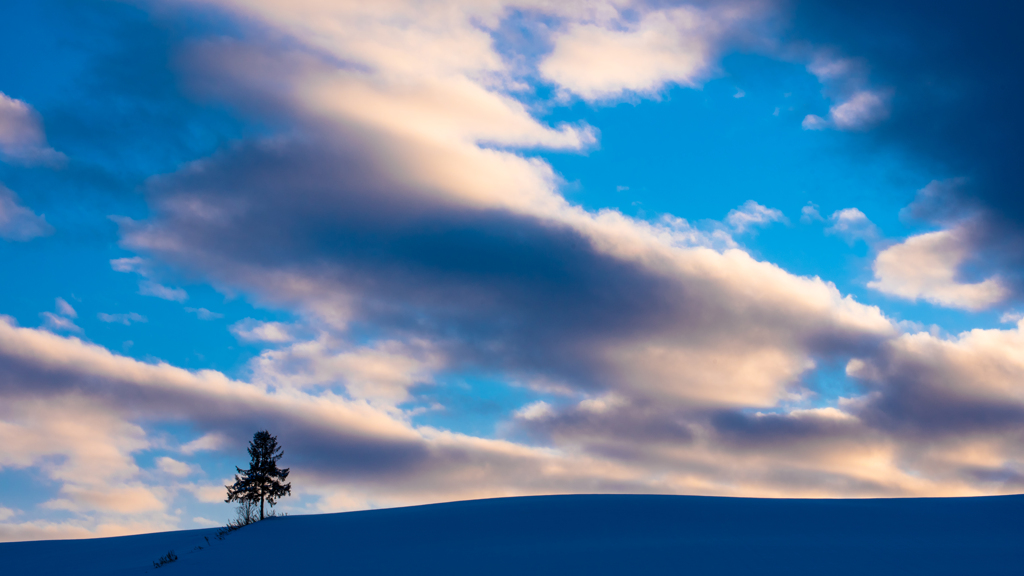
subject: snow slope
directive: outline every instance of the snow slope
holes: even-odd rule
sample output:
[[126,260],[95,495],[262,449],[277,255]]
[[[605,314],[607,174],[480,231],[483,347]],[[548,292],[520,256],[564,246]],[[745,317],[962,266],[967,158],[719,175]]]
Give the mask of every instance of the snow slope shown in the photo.
[[[936,499],[846,500],[778,500],[669,496],[582,495],[494,499],[360,512],[275,518],[241,529],[217,542],[210,529],[92,540],[0,543],[0,565],[4,574],[153,574],[157,576],[251,574],[394,574],[425,575],[648,574],[981,575],[1024,574],[1024,496]],[[151,563],[172,548],[180,559],[155,570]]]

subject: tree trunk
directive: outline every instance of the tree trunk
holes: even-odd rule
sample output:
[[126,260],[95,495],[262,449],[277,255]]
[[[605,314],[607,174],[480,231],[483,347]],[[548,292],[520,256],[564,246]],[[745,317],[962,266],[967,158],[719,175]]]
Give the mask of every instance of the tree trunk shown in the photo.
[[264,518],[264,499],[262,495],[261,496],[261,506],[260,511],[261,515],[260,519],[263,520]]

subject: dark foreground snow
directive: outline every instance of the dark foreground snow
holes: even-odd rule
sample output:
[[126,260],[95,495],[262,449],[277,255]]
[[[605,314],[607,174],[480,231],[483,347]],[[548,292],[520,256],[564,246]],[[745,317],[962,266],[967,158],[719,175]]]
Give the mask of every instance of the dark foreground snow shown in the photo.
[[[1024,496],[940,499],[845,500],[781,500],[664,496],[583,495],[495,499],[361,512],[276,518],[246,527],[217,541],[210,529],[91,540],[31,542],[0,544],[0,567],[3,574],[114,574],[195,575],[265,574],[528,575],[546,574],[841,575],[1024,575]],[[179,560],[154,570],[152,563],[172,548]]]

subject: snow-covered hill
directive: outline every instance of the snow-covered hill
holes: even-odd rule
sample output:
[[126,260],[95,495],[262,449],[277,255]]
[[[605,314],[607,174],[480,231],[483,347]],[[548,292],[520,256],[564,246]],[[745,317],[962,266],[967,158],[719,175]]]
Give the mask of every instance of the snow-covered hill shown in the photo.
[[[95,574],[216,575],[389,574],[412,575],[662,574],[725,575],[780,574],[849,575],[1024,575],[1024,496],[939,499],[841,500],[782,500],[663,496],[580,495],[494,499],[372,511],[277,518],[246,527],[217,541],[214,530],[196,530],[104,539],[0,544],[0,566],[4,575]],[[156,569],[151,562],[173,549],[179,560]]]

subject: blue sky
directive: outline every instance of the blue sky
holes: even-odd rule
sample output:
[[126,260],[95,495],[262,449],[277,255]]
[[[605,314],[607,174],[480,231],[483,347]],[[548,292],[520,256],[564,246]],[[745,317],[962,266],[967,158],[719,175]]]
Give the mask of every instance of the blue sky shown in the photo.
[[1018,112],[1002,96],[1015,91],[1013,44],[995,12],[936,5],[923,22],[902,7],[761,2],[655,3],[614,0],[566,6],[538,1],[360,4],[153,0],[130,2],[42,0],[5,6],[1,25],[0,126],[0,363],[0,483],[0,538],[10,540],[116,534],[211,525],[232,516],[222,493],[253,432],[266,427],[279,436],[297,490],[281,510],[308,513],[518,494],[608,492],[820,497],[975,495],[1019,491],[1024,407],[1019,306],[1022,213],[1015,195]]

